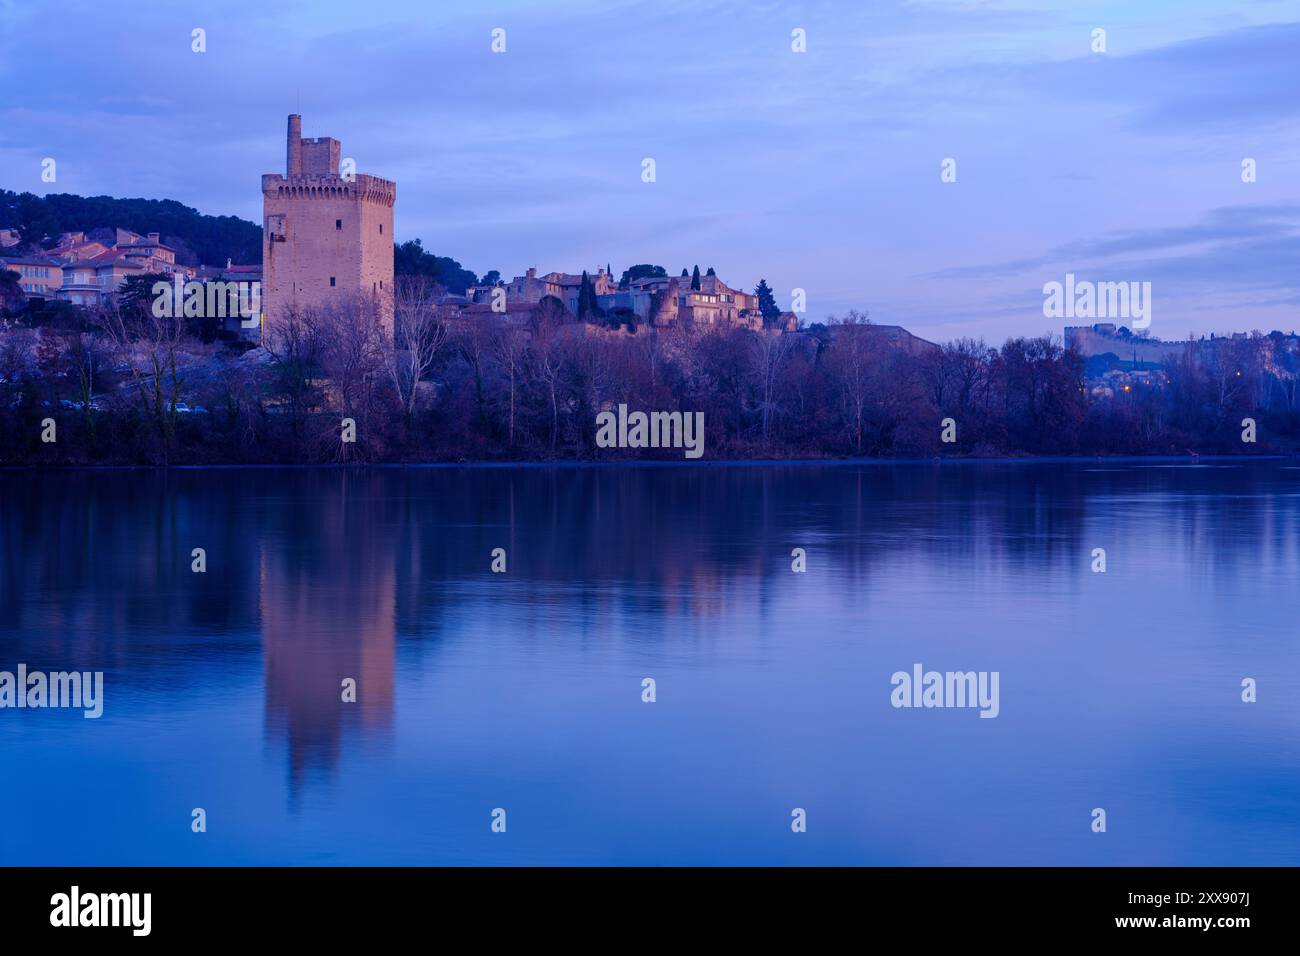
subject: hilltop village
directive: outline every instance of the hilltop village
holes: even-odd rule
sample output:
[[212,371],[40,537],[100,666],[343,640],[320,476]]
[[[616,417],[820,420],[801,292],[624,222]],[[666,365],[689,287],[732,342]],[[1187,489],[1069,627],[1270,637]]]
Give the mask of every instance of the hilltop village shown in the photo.
[[[579,271],[479,276],[394,238],[397,183],[355,170],[335,138],[303,138],[301,116],[287,122],[283,171],[262,175],[261,261],[203,263],[219,245],[196,238],[103,225],[51,234],[5,222],[0,234],[0,415],[10,440],[0,452],[5,463],[327,461],[408,461],[642,457],[596,441],[596,420],[621,406],[703,418],[710,457],[1251,453],[1293,450],[1300,435],[1300,342],[1294,333],[1250,333],[1170,343],[1108,322],[993,345],[971,338],[937,345],[855,311],[817,323],[781,308],[763,279],[749,292],[729,285],[711,268],[634,264],[617,276],[607,263]],[[179,294],[186,307],[159,308]]]

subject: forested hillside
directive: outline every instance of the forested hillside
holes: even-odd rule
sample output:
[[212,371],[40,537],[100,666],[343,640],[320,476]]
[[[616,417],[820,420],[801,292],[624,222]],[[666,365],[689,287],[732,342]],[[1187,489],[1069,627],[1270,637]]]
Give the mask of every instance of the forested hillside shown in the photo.
[[52,246],[61,233],[71,231],[91,232],[96,229],[119,227],[143,234],[158,232],[165,243],[177,249],[179,261],[188,265],[206,264],[223,265],[228,259],[240,264],[257,264],[261,258],[262,231],[260,225],[232,216],[209,216],[176,201],[137,198],[121,199],[105,196],[85,197],[68,194],[53,194],[44,196],[0,190],[0,228],[18,229],[25,247],[33,243],[46,248]]

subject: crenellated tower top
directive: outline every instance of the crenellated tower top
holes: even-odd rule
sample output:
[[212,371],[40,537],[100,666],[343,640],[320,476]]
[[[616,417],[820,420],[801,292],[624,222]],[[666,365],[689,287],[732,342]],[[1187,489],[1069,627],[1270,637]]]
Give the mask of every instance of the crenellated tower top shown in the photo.
[[265,197],[274,196],[297,199],[342,199],[391,207],[396,203],[396,182],[350,171],[347,176],[340,175],[341,141],[328,137],[305,139],[301,136],[301,116],[295,113],[288,116],[285,175],[265,174],[262,178],[262,190]]

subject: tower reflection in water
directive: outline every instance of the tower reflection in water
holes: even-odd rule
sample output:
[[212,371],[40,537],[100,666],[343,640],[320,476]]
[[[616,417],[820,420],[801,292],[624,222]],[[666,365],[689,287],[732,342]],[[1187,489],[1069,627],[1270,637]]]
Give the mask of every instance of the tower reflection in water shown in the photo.
[[[396,572],[391,526],[384,523],[383,497],[365,493],[349,494],[353,484],[348,478],[323,494],[277,499],[259,538],[259,602],[265,678],[265,726],[268,740],[286,745],[291,795],[310,779],[327,777],[336,770],[343,747],[354,734],[388,735],[394,716],[395,616]],[[348,695],[347,681],[355,681],[355,695]]]

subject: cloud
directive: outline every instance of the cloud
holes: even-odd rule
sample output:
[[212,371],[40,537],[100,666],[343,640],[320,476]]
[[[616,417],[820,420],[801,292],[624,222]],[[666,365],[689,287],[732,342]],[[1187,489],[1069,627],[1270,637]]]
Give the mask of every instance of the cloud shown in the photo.
[[[1209,283],[1283,289],[1300,288],[1300,201],[1215,208],[1196,223],[1184,226],[1121,231],[1093,239],[1074,241],[1056,246],[1043,255],[989,264],[946,268],[923,275],[923,279],[962,280],[1026,275],[1052,266],[1065,271],[1107,270],[1107,275],[1173,279],[1201,284]],[[1166,256],[1141,256],[1137,253],[1177,252]]]
[[1059,103],[1109,103],[1125,111],[1127,128],[1150,133],[1210,131],[1219,133],[1281,128],[1300,117],[1300,23],[1286,22],[1243,27],[1125,54],[1113,52],[1128,36],[1113,30],[1110,36],[1111,52],[1102,55],[1082,51],[1074,58],[1023,63],[986,64],[975,70],[963,66],[959,72],[968,83],[977,79],[1003,88],[1030,91]]
[[[66,0],[56,30],[44,29],[39,10],[0,0],[0,83],[14,93],[0,108],[0,185],[10,189],[174,198],[210,213],[261,219],[260,174],[282,168],[285,114],[302,112],[306,136],[336,136],[361,170],[397,180],[396,231],[481,272],[656,261],[674,270],[698,260],[748,289],[763,275],[777,289],[805,288],[825,308],[868,307],[901,322],[958,316],[1005,330],[1032,319],[1032,292],[1042,270],[1090,266],[1147,271],[1185,286],[1259,287],[1255,302],[1276,302],[1294,288],[1295,207],[1285,184],[1294,172],[1300,24],[1263,22],[1294,14],[1284,6],[1193,0],[1164,11],[1115,4],[1106,12],[1111,54],[1086,54],[1094,9],[1086,3],[814,0],[795,6],[773,0],[586,0],[537,6],[529,2],[201,2],[140,12],[84,0]],[[1242,155],[1261,159],[1255,205],[1238,205],[1216,182],[1233,181]],[[959,156],[961,183],[939,187],[938,162]],[[40,158],[58,158],[59,183],[40,183]],[[659,162],[659,182],[642,184],[639,163],[648,155]],[[788,47],[793,26],[807,29],[809,50],[796,56]],[[490,54],[490,29],[507,28],[508,53]],[[208,53],[190,52],[190,29],[208,29]]]

